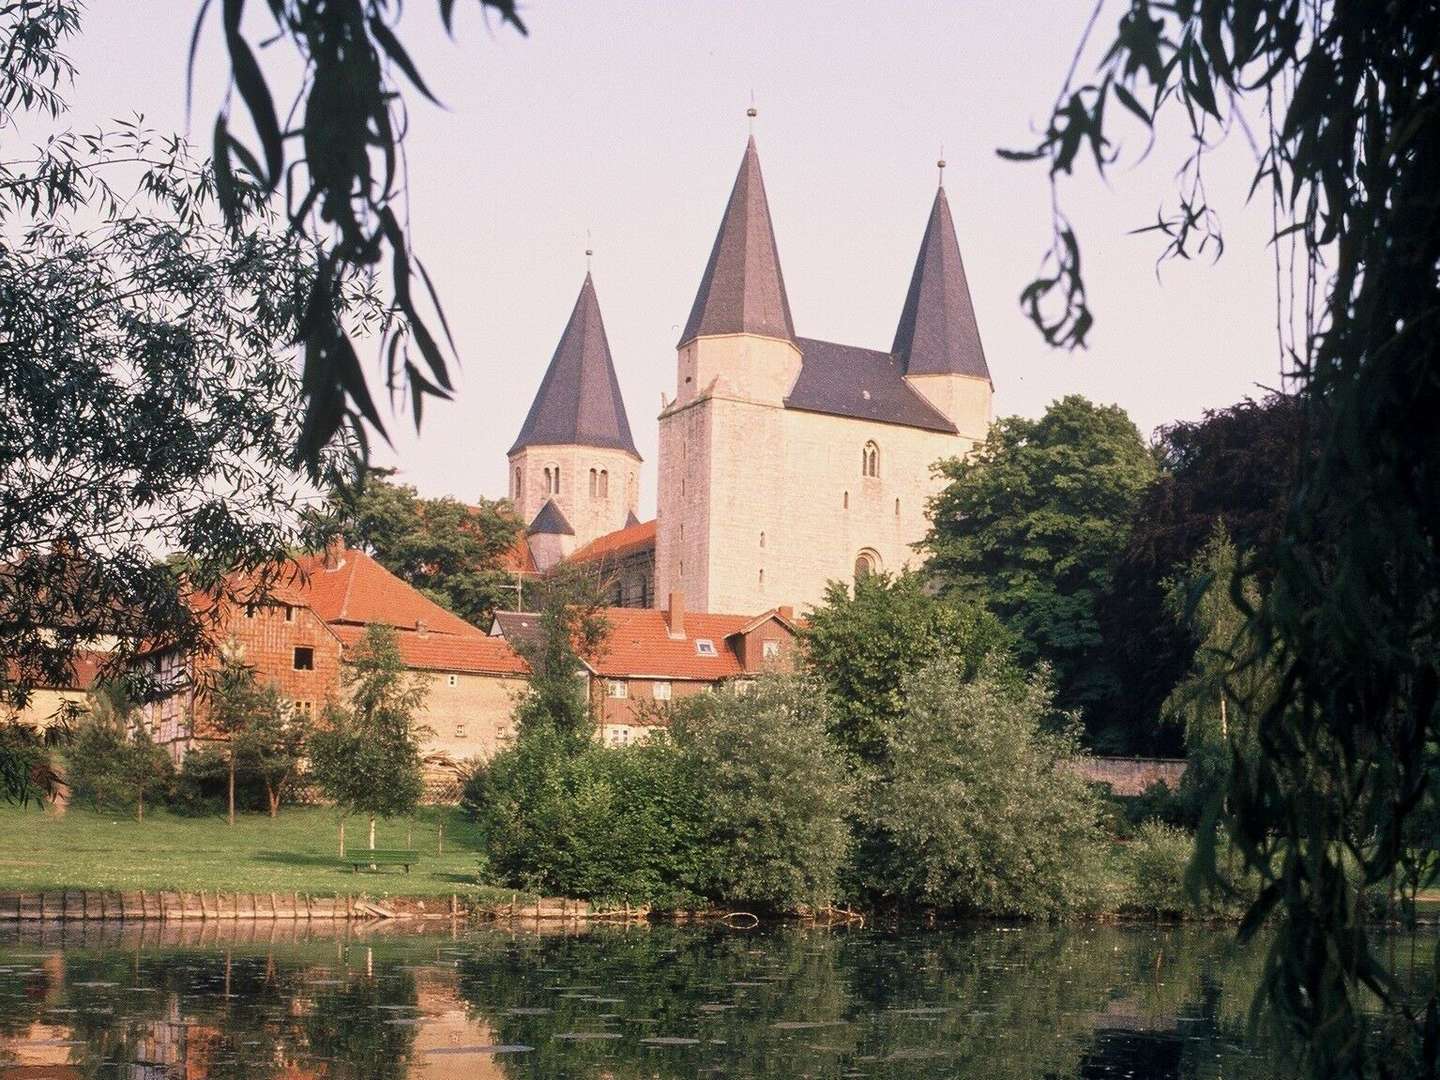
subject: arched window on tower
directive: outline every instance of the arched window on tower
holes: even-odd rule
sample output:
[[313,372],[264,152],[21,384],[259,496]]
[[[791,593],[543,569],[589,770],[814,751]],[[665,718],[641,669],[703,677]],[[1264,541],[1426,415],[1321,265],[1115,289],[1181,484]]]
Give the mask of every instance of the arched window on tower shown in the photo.
[[523,494],[522,469],[517,466],[514,472],[514,498],[519,499]]
[[759,538],[759,547],[763,549],[766,545],[766,535],[764,531],[761,531]]
[[842,509],[849,509],[849,494],[847,489],[842,496]]
[[602,498],[608,498],[608,470],[602,469],[599,473],[599,496]]
[[854,565],[854,575],[857,580],[869,577],[878,571],[879,567],[878,555],[873,550],[865,549],[857,555]]
[[594,468],[589,469],[589,494],[591,498],[596,497],[599,493],[598,471]]
[[899,517],[901,512],[900,498],[896,498],[894,506],[894,510],[895,516]]
[[546,466],[543,471],[544,481],[544,488],[547,495],[553,492],[554,482],[552,467]]
[[878,445],[872,441],[866,443],[862,450],[862,475],[866,477],[878,477],[879,473],[878,462],[879,456]]

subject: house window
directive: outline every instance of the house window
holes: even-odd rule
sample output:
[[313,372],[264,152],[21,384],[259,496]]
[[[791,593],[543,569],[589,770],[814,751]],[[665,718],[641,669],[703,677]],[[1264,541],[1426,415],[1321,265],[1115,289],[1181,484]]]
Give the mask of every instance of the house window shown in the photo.
[[858,553],[854,566],[854,575],[857,580],[871,576],[877,571],[879,564],[877,555],[872,551],[867,550]]
[[314,712],[314,703],[310,701],[298,700],[292,703],[292,707],[293,711],[296,716],[308,718],[313,716]]
[[697,655],[709,657],[715,657],[717,653],[713,640],[700,638],[695,640],[695,647]]
[[762,567],[758,572],[758,583],[760,588],[763,589],[765,581],[765,572]]
[[458,684],[458,674],[447,674],[447,685],[450,687],[456,687]]
[[873,442],[867,442],[862,450],[862,475],[866,477],[878,477],[878,446]]
[[296,646],[293,651],[293,669],[299,671],[309,671],[314,669],[314,648],[307,646]]
[[762,655],[763,659],[770,660],[778,658],[780,654],[780,642],[775,640],[765,640],[762,644]]
[[284,609],[285,617],[285,621],[290,622],[294,621],[295,610],[293,606],[289,605],[285,605]]
[[464,724],[457,724],[455,727],[455,738],[462,739],[466,737],[466,728]]
[[669,701],[672,697],[672,686],[670,682],[657,682],[653,683],[653,699],[661,701]]
[[628,684],[622,680],[608,680],[606,687],[606,696],[610,698],[619,699],[628,698]]

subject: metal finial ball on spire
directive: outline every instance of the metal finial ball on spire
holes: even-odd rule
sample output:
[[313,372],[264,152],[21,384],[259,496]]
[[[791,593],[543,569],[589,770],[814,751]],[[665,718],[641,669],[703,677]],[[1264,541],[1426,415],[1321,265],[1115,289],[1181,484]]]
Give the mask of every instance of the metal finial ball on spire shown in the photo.
[[746,111],[747,118],[754,119],[758,114],[758,109],[751,105]]

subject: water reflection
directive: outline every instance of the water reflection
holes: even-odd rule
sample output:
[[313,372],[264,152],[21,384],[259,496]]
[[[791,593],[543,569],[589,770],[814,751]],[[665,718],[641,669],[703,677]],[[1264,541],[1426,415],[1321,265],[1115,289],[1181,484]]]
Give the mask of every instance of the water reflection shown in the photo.
[[1284,1071],[1245,1039],[1246,1013],[1259,968],[1258,952],[1239,952],[1225,930],[1094,927],[972,928],[910,935],[652,928],[555,935],[493,931],[361,935],[251,926],[157,931],[74,925],[9,933],[0,943],[0,1077],[338,1078],[941,1077],[982,1075],[988,1079],[1059,1077],[1273,1077]]

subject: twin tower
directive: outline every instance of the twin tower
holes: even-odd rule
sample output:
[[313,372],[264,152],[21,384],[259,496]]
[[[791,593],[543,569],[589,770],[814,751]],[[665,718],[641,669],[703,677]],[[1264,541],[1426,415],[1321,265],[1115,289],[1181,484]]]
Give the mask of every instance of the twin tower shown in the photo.
[[652,529],[636,517],[641,459],[633,442],[590,274],[510,455],[510,500],[527,522],[531,550],[541,570],[585,547],[592,552],[623,536],[632,567],[636,545],[654,544],[643,603],[681,593],[690,610],[743,614],[820,602],[828,582],[916,563],[914,546],[927,532],[926,503],[939,486],[933,463],[967,453],[989,430],[993,390],[944,187],[937,189],[891,349],[882,351],[798,336],[793,325],[754,138],[748,144],[678,348],[676,394],[661,399],[657,516]]

